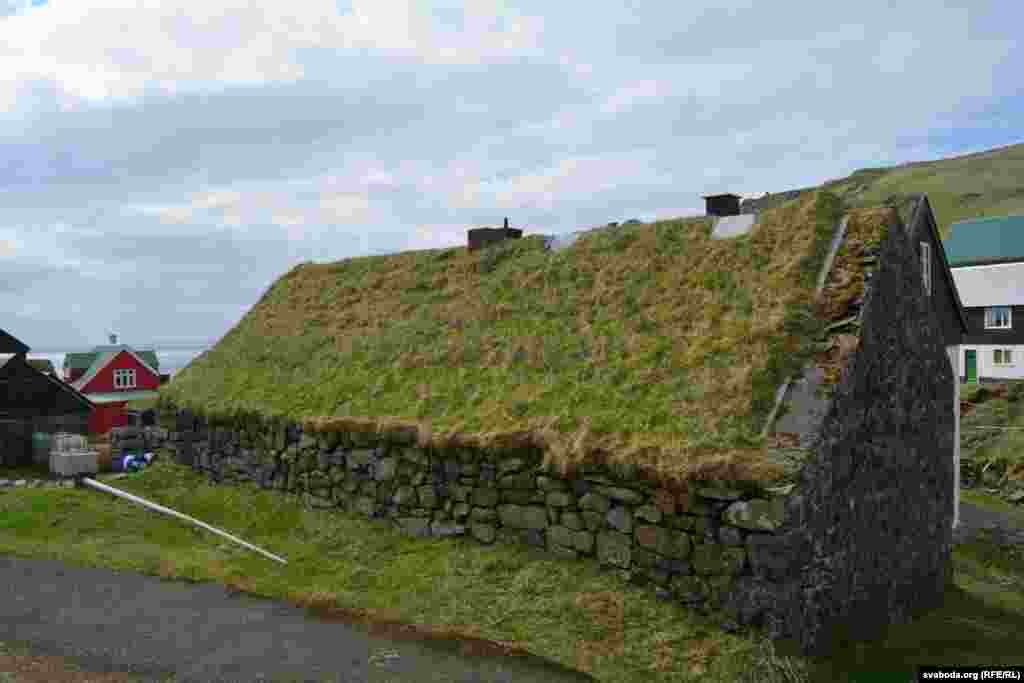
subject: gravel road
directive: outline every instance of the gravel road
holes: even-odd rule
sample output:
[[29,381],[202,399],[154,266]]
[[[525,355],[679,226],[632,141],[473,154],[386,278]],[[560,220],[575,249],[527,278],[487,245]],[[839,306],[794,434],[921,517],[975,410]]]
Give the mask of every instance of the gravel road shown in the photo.
[[0,557],[0,642],[29,651],[38,661],[37,668],[64,659],[89,671],[109,674],[106,678],[61,677],[55,670],[44,679],[27,674],[16,681],[154,681],[201,682],[318,681],[400,683],[466,682],[565,683],[593,680],[586,676],[533,657],[467,654],[459,641],[429,641],[377,636],[360,626],[317,619],[303,609],[281,602],[228,593],[222,585],[165,580],[136,573],[68,566],[59,561]]

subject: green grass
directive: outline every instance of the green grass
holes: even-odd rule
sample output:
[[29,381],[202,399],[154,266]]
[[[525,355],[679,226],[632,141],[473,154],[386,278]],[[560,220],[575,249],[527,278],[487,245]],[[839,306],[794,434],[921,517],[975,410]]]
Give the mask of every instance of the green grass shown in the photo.
[[782,680],[780,670],[798,665],[784,659],[769,663],[770,651],[760,639],[723,634],[709,621],[656,598],[649,589],[625,585],[614,575],[582,563],[557,560],[527,548],[498,545],[487,547],[463,539],[418,539],[399,534],[388,523],[303,508],[297,499],[248,487],[213,487],[188,469],[161,461],[143,472],[117,480],[115,486],[193,516],[288,559],[285,567],[211,534],[89,488],[42,492],[25,490],[0,492],[0,553],[62,560],[73,564],[135,570],[166,577],[220,581],[241,590],[319,608],[332,608],[371,619],[417,624],[424,632],[453,637],[468,636],[505,643],[571,668],[587,670],[600,680],[628,682],[693,680],[734,681],[755,670],[759,680]]
[[556,560],[530,549],[504,545],[484,546],[462,539],[416,539],[396,533],[387,522],[303,508],[298,499],[245,486],[216,488],[188,469],[160,461],[151,468],[116,481],[117,487],[201,519],[288,559],[288,566],[280,565],[204,531],[93,490],[10,490],[0,493],[0,554],[59,559],[76,565],[103,566],[195,581],[216,580],[238,589],[360,619],[407,623],[435,636],[480,638],[504,643],[565,666],[589,672],[598,680],[628,683],[644,681],[864,681],[868,673],[882,671],[911,674],[916,663],[972,665],[1024,664],[1018,644],[1024,621],[1024,557],[983,540],[955,547],[955,583],[943,608],[884,634],[877,642],[851,645],[844,656],[823,662],[782,656],[759,633],[726,634],[709,621],[677,605],[656,600],[650,588],[633,586],[589,563]]
[[861,170],[847,178],[827,184],[828,189],[835,192],[853,205],[869,206],[914,193],[927,193],[943,239],[949,237],[949,227],[957,221],[988,216],[998,216],[1024,213],[1024,145],[1019,144],[992,150],[979,154],[886,168]]

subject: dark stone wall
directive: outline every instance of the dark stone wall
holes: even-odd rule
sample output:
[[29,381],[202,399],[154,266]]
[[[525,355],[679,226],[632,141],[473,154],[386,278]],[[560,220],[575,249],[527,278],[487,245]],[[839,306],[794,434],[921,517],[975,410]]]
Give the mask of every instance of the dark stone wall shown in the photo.
[[773,625],[776,635],[791,636],[805,653],[827,653],[848,638],[876,637],[887,624],[904,622],[917,612],[940,606],[951,574],[954,463],[953,376],[944,345],[940,320],[923,289],[916,251],[903,229],[892,229],[883,241],[880,262],[865,304],[861,342],[834,393],[834,400],[822,426],[822,439],[798,482],[799,494],[787,500],[787,526],[780,530],[777,553],[788,554],[794,563],[804,567],[801,577],[775,588],[788,596],[789,613]]

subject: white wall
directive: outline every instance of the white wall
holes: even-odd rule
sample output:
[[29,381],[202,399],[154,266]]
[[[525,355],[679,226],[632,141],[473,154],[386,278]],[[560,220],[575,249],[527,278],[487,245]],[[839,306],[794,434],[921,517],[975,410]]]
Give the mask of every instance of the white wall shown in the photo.
[[[959,346],[959,366],[961,373],[966,373],[965,350],[970,349],[976,350],[978,377],[989,377],[1011,379],[1024,379],[1024,346],[1008,344],[1004,345],[976,344],[968,344]],[[1009,365],[995,365],[993,361],[993,350],[1007,348],[1012,350],[1013,363]]]
[[954,451],[953,455],[954,461],[954,506],[953,529],[957,528],[959,521],[960,497],[960,395],[960,385],[959,378],[961,365],[962,348],[954,345],[947,347],[947,351],[953,371],[954,417],[955,432],[954,437]]

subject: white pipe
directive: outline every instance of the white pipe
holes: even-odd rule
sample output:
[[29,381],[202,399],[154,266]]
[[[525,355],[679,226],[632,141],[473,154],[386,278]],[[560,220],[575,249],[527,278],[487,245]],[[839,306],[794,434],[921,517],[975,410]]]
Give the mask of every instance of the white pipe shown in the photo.
[[142,505],[150,509],[176,517],[201,527],[211,532],[221,536],[283,564],[287,564],[286,560],[240,539],[230,534],[191,517],[134,495],[98,482],[84,476],[81,481],[87,485],[99,490],[104,491]]

